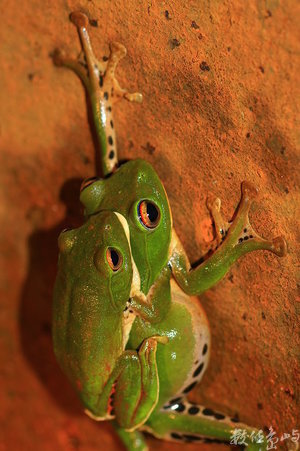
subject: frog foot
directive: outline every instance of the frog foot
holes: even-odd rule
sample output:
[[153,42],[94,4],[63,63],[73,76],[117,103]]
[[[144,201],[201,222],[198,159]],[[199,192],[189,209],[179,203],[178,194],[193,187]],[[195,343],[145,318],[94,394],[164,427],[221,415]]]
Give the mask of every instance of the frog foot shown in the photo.
[[103,61],[98,61],[94,55],[87,29],[88,25],[88,19],[86,15],[80,12],[74,12],[70,14],[70,19],[77,28],[80,38],[82,46],[82,51],[77,60],[68,56],[61,50],[55,50],[53,56],[54,63],[58,66],[64,66],[74,71],[81,79],[87,91],[91,104],[96,134],[101,154],[99,161],[102,167],[102,175],[107,176],[113,173],[118,167],[117,146],[115,132],[115,127],[112,114],[112,105],[117,101],[124,98],[129,101],[142,102],[142,94],[138,93],[130,93],[125,89],[121,88],[115,76],[115,70],[118,63],[126,54],[126,49],[121,43],[112,43],[110,46],[110,53],[109,57],[103,57]]
[[255,250],[261,249],[268,250],[279,256],[284,256],[287,252],[287,245],[285,239],[281,236],[268,240],[261,237],[254,230],[250,223],[248,214],[252,203],[258,193],[258,191],[255,186],[246,181],[242,183],[242,195],[240,203],[232,221],[228,222],[224,220],[220,212],[221,202],[218,198],[212,202],[208,202],[208,207],[211,213],[214,222],[216,233],[217,249],[224,241],[224,247],[236,248],[239,255]]
[[125,89],[121,88],[115,76],[115,70],[118,63],[127,53],[126,49],[122,44],[115,42],[110,45],[110,54],[108,58],[104,57],[102,61],[97,60],[94,54],[87,29],[88,25],[88,17],[81,12],[73,12],[70,16],[70,20],[77,28],[81,41],[83,51],[77,59],[69,58],[60,50],[55,51],[53,57],[55,64],[59,66],[65,66],[73,70],[80,77],[89,93],[97,99],[110,104],[114,103],[119,99],[124,98],[130,101],[142,102],[142,94],[138,93],[130,93]]

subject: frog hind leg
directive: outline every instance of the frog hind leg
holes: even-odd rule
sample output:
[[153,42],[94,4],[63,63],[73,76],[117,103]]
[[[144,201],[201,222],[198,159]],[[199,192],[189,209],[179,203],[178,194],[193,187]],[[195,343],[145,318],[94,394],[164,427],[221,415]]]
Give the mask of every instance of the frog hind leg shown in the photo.
[[122,44],[115,42],[110,45],[110,54],[108,58],[104,57],[102,61],[97,60],[94,54],[87,29],[89,21],[87,16],[81,12],[74,12],[70,14],[70,19],[77,29],[80,37],[83,51],[77,59],[66,56],[64,52],[56,49],[53,55],[54,63],[58,66],[64,66],[74,71],[81,79],[88,93],[92,107],[93,119],[101,152],[102,173],[105,177],[115,171],[118,163],[115,132],[112,111],[112,106],[119,100],[123,98],[129,101],[142,102],[142,95],[139,93],[130,93],[125,89],[121,88],[115,76],[115,70],[118,63],[127,53],[126,49]]
[[190,403],[184,398],[177,401],[165,405],[160,412],[153,413],[145,425],[141,427],[141,430],[148,432],[160,439],[183,442],[184,443],[202,443],[200,442],[233,444],[247,446],[247,450],[254,451],[262,451],[267,449],[267,443],[266,438],[261,430],[256,429],[239,422],[238,418],[232,418],[226,415],[200,405]]

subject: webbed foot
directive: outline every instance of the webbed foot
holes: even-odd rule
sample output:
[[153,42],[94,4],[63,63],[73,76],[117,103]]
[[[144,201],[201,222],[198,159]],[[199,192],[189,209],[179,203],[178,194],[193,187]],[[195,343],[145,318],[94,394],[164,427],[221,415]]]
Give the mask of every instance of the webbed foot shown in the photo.
[[287,252],[287,245],[285,239],[281,236],[268,240],[263,238],[255,231],[250,222],[248,214],[252,203],[258,193],[258,191],[254,185],[245,181],[242,184],[242,195],[240,203],[233,220],[230,222],[226,222],[223,218],[220,211],[221,202],[218,198],[213,202],[208,203],[208,208],[209,208],[215,224],[217,247],[224,241],[224,246],[228,244],[232,245],[240,250],[243,249],[242,254],[259,249],[269,250],[279,256],[284,256]]

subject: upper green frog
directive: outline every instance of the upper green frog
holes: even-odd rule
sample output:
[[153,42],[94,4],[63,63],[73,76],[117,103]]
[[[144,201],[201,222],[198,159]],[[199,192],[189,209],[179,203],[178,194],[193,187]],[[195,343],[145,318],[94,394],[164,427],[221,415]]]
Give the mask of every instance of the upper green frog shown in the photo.
[[[118,212],[124,216],[129,226],[132,254],[139,273],[142,293],[146,296],[151,292],[153,300],[154,291],[162,289],[160,283],[158,288],[156,283],[163,273],[168,280],[171,276],[167,268],[171,269],[172,275],[183,290],[190,294],[200,294],[220,280],[238,258],[248,252],[259,249],[267,249],[282,256],[286,251],[286,245],[282,237],[270,241],[264,240],[257,235],[250,225],[248,215],[250,205],[256,194],[256,189],[248,183],[243,184],[242,197],[239,212],[231,223],[225,222],[220,215],[220,202],[218,198],[210,207],[216,227],[216,239],[212,250],[206,255],[203,263],[192,269],[185,252],[173,228],[170,207],[166,192],[156,172],[150,164],[140,159],[134,160],[118,166],[114,121],[112,115],[113,105],[122,98],[132,101],[141,101],[142,97],[140,93],[129,94],[126,90],[121,88],[115,77],[115,71],[118,61],[126,55],[126,49],[120,43],[115,43],[110,46],[110,55],[102,61],[97,60],[93,52],[87,30],[88,20],[84,14],[78,12],[70,14],[71,19],[77,28],[81,39],[84,54],[77,61],[67,57],[61,52],[55,51],[55,64],[67,66],[78,74],[86,87],[92,107],[93,115],[101,152],[103,179],[87,179],[82,186],[80,199],[84,205],[87,216],[104,209]],[[165,294],[167,284],[162,282]],[[158,302],[158,310],[163,307]],[[153,310],[153,317],[158,317]]]

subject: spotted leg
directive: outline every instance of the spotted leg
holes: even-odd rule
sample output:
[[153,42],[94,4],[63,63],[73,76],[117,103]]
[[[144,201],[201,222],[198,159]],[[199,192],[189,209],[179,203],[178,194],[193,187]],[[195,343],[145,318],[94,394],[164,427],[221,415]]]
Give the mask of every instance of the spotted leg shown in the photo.
[[130,94],[127,90],[121,88],[115,77],[115,70],[118,63],[126,54],[126,49],[121,43],[112,43],[110,46],[110,54],[108,58],[103,58],[103,61],[98,61],[94,55],[87,29],[88,23],[88,19],[86,15],[80,12],[75,12],[70,15],[71,20],[77,28],[81,40],[83,51],[83,59],[73,59],[65,55],[63,51],[57,50],[54,53],[54,61],[56,65],[67,67],[75,72],[81,79],[86,89],[90,99],[92,108],[94,122],[101,151],[102,172],[105,177],[116,169],[118,163],[115,132],[112,114],[112,105],[122,97],[130,101],[141,102],[143,96],[139,93]]
[[242,198],[237,212],[232,222],[228,223],[223,220],[220,213],[220,201],[218,200],[211,206],[212,214],[215,222],[217,233],[217,245],[213,253],[202,263],[194,269],[192,269],[187,256],[175,232],[173,232],[171,254],[169,262],[175,279],[184,292],[195,295],[199,295],[219,281],[227,272],[231,266],[238,258],[247,253],[256,250],[268,250],[279,256],[284,256],[287,251],[286,243],[283,237],[277,237],[270,241],[262,238],[256,233],[250,224],[248,214],[251,204],[257,193],[256,188],[251,184],[247,182],[243,182],[242,187]]
[[202,406],[192,404],[182,398],[179,402],[167,404],[163,407],[163,411],[153,413],[147,422],[141,429],[148,432],[161,439],[175,441],[179,441],[187,443],[192,442],[223,443],[243,446],[247,446],[247,450],[254,451],[262,451],[267,449],[267,442],[262,430],[258,430],[238,422],[238,418],[231,418],[223,414]]

